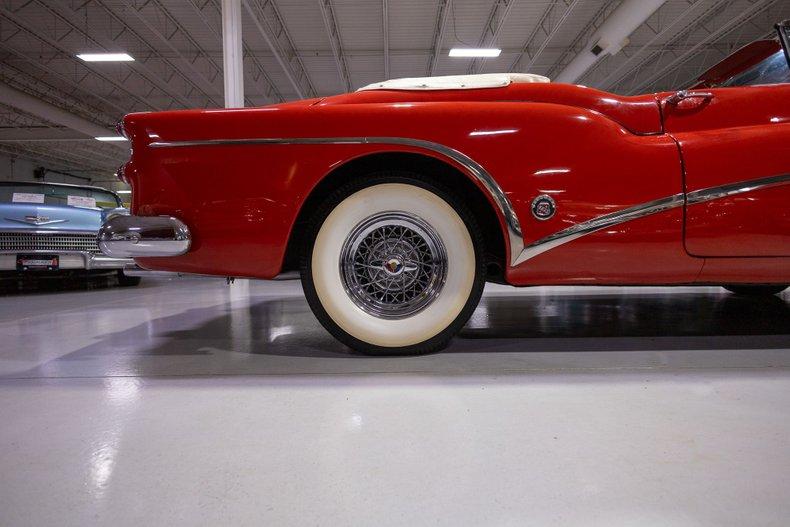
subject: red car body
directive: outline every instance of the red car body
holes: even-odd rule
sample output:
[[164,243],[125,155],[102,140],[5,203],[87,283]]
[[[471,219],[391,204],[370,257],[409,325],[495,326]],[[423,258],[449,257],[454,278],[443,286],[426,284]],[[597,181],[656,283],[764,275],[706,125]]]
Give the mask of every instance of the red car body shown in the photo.
[[[133,155],[122,174],[133,190],[132,214],[139,216],[175,216],[188,226],[192,236],[190,251],[180,256],[137,258],[138,263],[148,269],[268,279],[287,270],[289,243],[298,234],[300,214],[312,193],[322,191],[321,183],[359,162],[394,163],[417,156],[436,160],[469,178],[497,216],[504,243],[503,279],[510,284],[607,284],[790,283],[790,84],[705,89],[704,96],[673,100],[674,92],[625,97],[577,85],[535,83],[483,89],[426,91],[374,90],[257,108],[139,113],[126,116],[122,124],[132,143]],[[557,212],[547,221],[533,216],[531,203],[538,195],[552,196]]]

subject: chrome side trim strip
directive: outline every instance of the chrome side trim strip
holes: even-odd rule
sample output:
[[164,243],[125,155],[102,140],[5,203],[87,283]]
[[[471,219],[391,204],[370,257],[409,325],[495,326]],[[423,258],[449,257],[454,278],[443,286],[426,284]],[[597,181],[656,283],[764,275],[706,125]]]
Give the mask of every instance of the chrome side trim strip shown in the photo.
[[617,224],[622,223],[684,205],[684,193],[679,193],[674,195],[634,206],[601,216],[592,219],[575,225],[538,240],[525,247],[513,265],[517,265],[540,254],[581,237]]
[[687,194],[687,201],[689,205],[705,202],[730,196],[762,189],[784,184],[790,183],[790,174],[783,174],[774,176],[742,182],[692,191]]
[[307,137],[303,138],[254,138],[159,142],[149,143],[150,148],[275,144],[387,144],[409,146],[429,150],[448,157],[462,166],[478,181],[482,184],[496,204],[505,219],[511,250],[511,267],[516,266],[549,250],[584,236],[615,225],[681,206],[685,204],[692,205],[790,182],[790,173],[693,191],[685,195],[681,193],[634,206],[583,222],[545,237],[525,246],[520,223],[511,202],[503,190],[483,166],[461,152],[445,145],[425,140],[399,137],[329,137],[325,138]]
[[505,219],[511,251],[511,265],[516,265],[518,258],[524,247],[523,237],[519,221],[511,202],[505,193],[492,176],[480,164],[461,152],[445,145],[425,140],[399,137],[338,137],[314,138],[267,138],[221,139],[189,141],[155,142],[148,144],[152,148],[164,148],[206,146],[285,144],[331,144],[335,145],[350,144],[384,144],[408,146],[433,151],[453,160],[466,169],[475,179],[481,183],[493,200]]
[[727,197],[738,194],[790,183],[790,174],[780,175],[703,189],[690,192],[685,197],[682,192],[669,197],[637,205],[583,222],[538,240],[526,246],[513,265],[517,265],[542,253],[586,235],[611,226],[681,206],[685,203],[691,205]]

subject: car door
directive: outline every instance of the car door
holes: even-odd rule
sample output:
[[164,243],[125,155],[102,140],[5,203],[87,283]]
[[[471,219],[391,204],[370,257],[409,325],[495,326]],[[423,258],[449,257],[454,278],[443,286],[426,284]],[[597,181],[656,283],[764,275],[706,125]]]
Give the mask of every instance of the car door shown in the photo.
[[684,240],[687,252],[693,256],[712,257],[790,256],[790,84],[776,84],[718,88],[663,94],[662,106],[666,132],[678,141],[684,165],[684,184],[687,197]]

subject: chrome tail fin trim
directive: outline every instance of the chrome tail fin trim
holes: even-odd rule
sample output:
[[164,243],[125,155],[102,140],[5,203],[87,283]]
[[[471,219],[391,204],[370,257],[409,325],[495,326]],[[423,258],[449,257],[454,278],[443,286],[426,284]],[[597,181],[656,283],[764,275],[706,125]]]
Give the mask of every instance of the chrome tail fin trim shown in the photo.
[[172,148],[177,147],[288,144],[377,144],[400,145],[423,149],[435,152],[456,162],[482,185],[494,202],[505,220],[511,251],[511,265],[516,265],[515,260],[522,251],[524,244],[520,223],[510,200],[494,178],[480,164],[461,152],[445,145],[425,140],[399,137],[328,137],[324,138],[307,137],[303,138],[251,138],[152,142],[148,146],[152,148]]

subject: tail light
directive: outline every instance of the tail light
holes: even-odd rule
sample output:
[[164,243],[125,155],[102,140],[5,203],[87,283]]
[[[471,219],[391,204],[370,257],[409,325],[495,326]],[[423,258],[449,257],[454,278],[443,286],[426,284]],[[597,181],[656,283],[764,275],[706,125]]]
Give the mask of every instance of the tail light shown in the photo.
[[115,173],[116,178],[123,182],[127,184],[129,184],[125,176],[125,173],[126,165],[124,164],[119,167]]
[[115,129],[117,133],[127,139],[129,139],[129,137],[126,131],[122,120],[116,123]]

